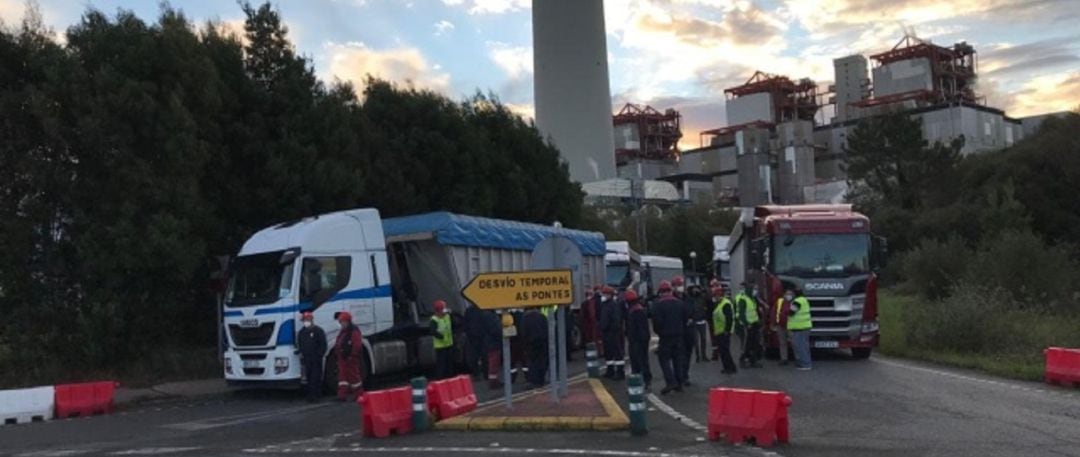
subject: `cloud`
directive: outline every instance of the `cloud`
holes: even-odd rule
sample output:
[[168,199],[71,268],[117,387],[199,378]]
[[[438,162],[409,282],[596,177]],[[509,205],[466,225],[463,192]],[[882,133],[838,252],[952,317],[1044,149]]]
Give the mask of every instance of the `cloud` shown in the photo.
[[372,50],[362,43],[347,43],[343,44],[331,43],[326,46],[330,62],[329,73],[332,78],[352,82],[357,88],[358,92],[362,90],[365,77],[369,75],[397,83],[407,83],[419,88],[431,90],[442,93],[448,93],[450,88],[450,76],[429,64],[427,60],[418,49],[405,47],[385,50]]
[[435,36],[441,36],[445,34],[450,31],[453,31],[455,28],[454,24],[446,20],[441,20],[434,24],[435,32]]
[[981,52],[979,63],[981,74],[988,77],[1000,77],[1010,75],[1019,75],[1044,72],[1049,69],[1064,66],[1076,66],[1080,59],[1080,35],[1057,37],[1017,45],[1007,44],[992,45],[989,51]]
[[1075,8],[1076,2],[1069,0],[881,0],[874,1],[858,0],[786,0],[784,7],[785,15],[797,20],[806,30],[814,34],[827,36],[839,33],[852,26],[872,24],[888,20],[905,24],[919,24],[940,21],[956,17],[977,16],[981,19],[998,20],[1004,22],[1025,18],[1053,17],[1070,8]]
[[527,121],[535,118],[535,106],[531,103],[520,103],[522,104],[502,102],[508,109],[513,113],[523,118]]
[[489,56],[494,63],[501,69],[512,79],[516,80],[533,73],[533,55],[531,47],[523,46],[511,46],[505,43],[497,42],[488,42]]
[[689,16],[674,16],[658,14],[644,14],[637,17],[637,28],[652,33],[669,33],[685,42],[702,46],[714,46],[729,43],[745,46],[771,42],[782,35],[783,24],[768,15],[761,10],[751,6],[744,8],[735,8],[725,13],[720,21],[712,21]]
[[445,5],[450,6],[466,6],[469,14],[474,15],[483,15],[487,14],[496,15],[528,9],[531,7],[531,0],[442,0]]
[[1021,90],[1005,97],[1006,109],[1009,115],[1019,117],[1054,112],[1072,110],[1080,106],[1080,70],[1069,73],[1047,75],[1034,78],[1025,84]]

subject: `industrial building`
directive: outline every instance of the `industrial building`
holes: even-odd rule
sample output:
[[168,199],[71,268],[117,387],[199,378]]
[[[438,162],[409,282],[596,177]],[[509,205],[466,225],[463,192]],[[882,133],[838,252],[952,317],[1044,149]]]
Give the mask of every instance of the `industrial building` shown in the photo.
[[[889,112],[904,112],[921,120],[926,141],[948,143],[959,137],[964,137],[963,155],[1005,148],[1033,132],[1042,116],[1025,119],[1010,118],[1002,110],[987,106],[976,92],[977,56],[975,49],[963,41],[947,48],[907,35],[890,50],[867,57],[856,55],[834,59],[834,82],[825,89],[813,80],[756,72],[745,83],[725,90],[727,126],[701,132],[700,148],[657,156],[654,148],[640,154],[627,152],[629,141],[620,141],[620,125],[640,125],[629,120],[636,111],[623,110],[613,118],[616,143],[624,145],[616,153],[619,177],[635,180],[658,180],[671,182],[684,200],[707,199],[724,204],[751,206],[770,202],[788,204],[842,201],[847,190],[843,147],[847,137],[861,119]],[[665,113],[678,127],[678,113],[668,109]],[[628,128],[622,138],[635,138],[635,133]],[[650,108],[650,117],[660,113]]]

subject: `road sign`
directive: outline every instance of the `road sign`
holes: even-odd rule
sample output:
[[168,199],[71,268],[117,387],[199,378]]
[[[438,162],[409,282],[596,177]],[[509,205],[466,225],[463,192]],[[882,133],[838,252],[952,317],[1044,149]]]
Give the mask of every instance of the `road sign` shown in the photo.
[[478,307],[485,310],[534,307],[552,305],[568,305],[574,302],[573,276],[570,269],[516,272],[483,273],[476,276],[462,289],[462,295]]

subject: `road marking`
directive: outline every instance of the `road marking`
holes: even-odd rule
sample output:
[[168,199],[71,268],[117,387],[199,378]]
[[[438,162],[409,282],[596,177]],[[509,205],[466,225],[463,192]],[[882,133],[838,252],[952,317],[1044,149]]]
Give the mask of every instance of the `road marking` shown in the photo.
[[92,450],[50,450],[48,451],[39,451],[17,454],[16,457],[65,457],[95,452]]
[[188,431],[198,431],[241,424],[244,423],[257,421],[277,416],[287,415],[329,406],[330,402],[321,404],[307,405],[291,408],[236,415],[211,418],[188,422],[178,423],[164,425],[161,427]]
[[[677,421],[699,432],[708,433],[708,428],[674,409],[674,408],[664,402],[654,394],[650,393],[647,398],[656,408],[673,418]],[[784,457],[777,453],[763,449],[755,446],[741,445],[739,447],[759,453],[766,457]],[[696,441],[703,441],[700,437]]]
[[156,448],[143,448],[112,452],[111,455],[156,455],[186,452],[202,449],[200,447],[160,447]]
[[1057,395],[1069,398],[1079,398],[1066,390],[1058,391],[1040,388],[1030,387],[1020,384],[1015,383],[982,378],[954,373],[947,371],[923,367],[922,366],[878,358],[870,359],[877,363],[913,370],[920,371],[937,375],[967,381],[1007,388],[1019,391]]
[[702,425],[699,423],[677,411],[654,394],[650,393],[647,398],[656,408],[678,421],[699,432],[707,432],[707,427]]
[[408,453],[435,453],[468,454],[473,453],[519,455],[523,454],[538,455],[577,455],[611,457],[727,457],[725,454],[681,454],[673,453],[586,449],[549,449],[527,448],[488,447],[369,447],[367,448],[322,448],[286,449],[277,451],[267,450],[263,448],[242,450],[246,453],[367,453],[387,454]]

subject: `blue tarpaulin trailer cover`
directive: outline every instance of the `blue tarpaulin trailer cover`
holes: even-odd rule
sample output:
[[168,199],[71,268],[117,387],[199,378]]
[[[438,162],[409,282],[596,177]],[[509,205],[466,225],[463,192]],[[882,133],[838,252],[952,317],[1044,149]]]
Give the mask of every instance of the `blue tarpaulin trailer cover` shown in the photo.
[[567,229],[529,223],[460,215],[447,212],[436,212],[411,216],[383,219],[384,234],[388,240],[415,235],[429,234],[437,242],[442,245],[471,246],[530,251],[542,240],[551,236],[562,236],[570,239],[578,246],[584,256],[601,256],[605,255],[605,239],[602,233]]

